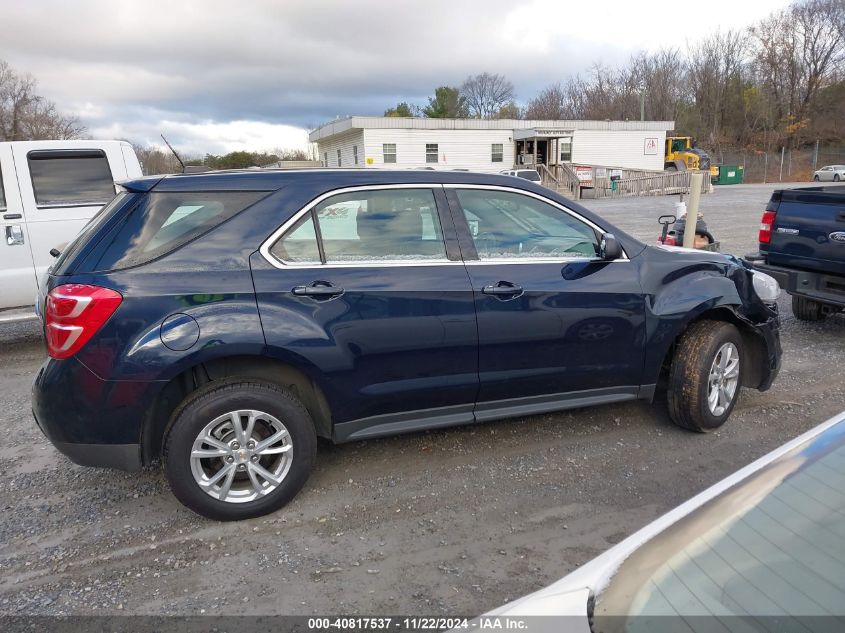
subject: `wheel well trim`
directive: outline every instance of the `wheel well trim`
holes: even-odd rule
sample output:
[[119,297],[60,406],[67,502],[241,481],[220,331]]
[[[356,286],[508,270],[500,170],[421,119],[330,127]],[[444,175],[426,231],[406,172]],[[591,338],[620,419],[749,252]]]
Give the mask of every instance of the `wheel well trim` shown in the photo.
[[199,360],[162,382],[159,390],[142,426],[140,439],[142,462],[147,464],[161,456],[164,437],[181,410],[199,393],[205,390],[247,380],[265,382],[291,390],[302,402],[313,420],[317,436],[331,439],[334,422],[324,387],[313,374],[298,364],[263,355],[235,354]]
[[743,341],[743,351],[752,355],[759,362],[752,362],[744,363],[744,375],[740,386],[757,388],[762,380],[762,362],[765,358],[765,342],[760,334],[756,331],[754,323],[742,315],[734,304],[724,303],[714,305],[709,302],[705,302],[699,306],[697,310],[688,313],[688,318],[684,319],[672,334],[671,338],[667,337],[664,347],[656,354],[660,362],[644,368],[643,384],[660,383],[671,360],[671,356],[677,342],[693,323],[704,320],[722,321],[735,325],[739,331]]

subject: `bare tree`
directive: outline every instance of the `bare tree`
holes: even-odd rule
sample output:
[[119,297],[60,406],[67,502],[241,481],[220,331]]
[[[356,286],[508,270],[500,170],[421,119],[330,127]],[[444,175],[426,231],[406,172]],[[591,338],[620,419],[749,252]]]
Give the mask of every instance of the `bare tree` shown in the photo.
[[728,115],[730,101],[728,95],[730,89],[741,89],[743,72],[745,67],[747,47],[744,32],[730,30],[725,32],[717,31],[704,39],[690,49],[689,73],[688,77],[694,99],[694,103],[699,115],[702,128],[707,130],[707,140],[711,146],[718,146],[722,140],[722,124]]
[[523,113],[525,119],[546,120],[559,120],[568,118],[566,94],[562,85],[558,82],[545,88],[532,99],[528,103]]
[[460,87],[461,96],[465,98],[466,106],[471,116],[486,119],[494,118],[500,111],[514,101],[515,97],[513,84],[502,75],[485,72],[477,75],[468,77]]
[[64,115],[59,112],[55,104],[36,93],[37,81],[30,75],[21,75],[4,61],[0,60],[0,140],[12,141],[21,140],[56,139],[71,139],[78,138],[85,133],[85,128],[81,125],[76,117]]
[[785,9],[772,14],[752,27],[750,31],[755,44],[754,67],[761,86],[771,99],[776,123],[782,124],[784,133],[792,138],[794,144],[799,144],[801,139],[800,131],[807,125],[807,120],[821,89],[833,83],[845,60],[845,0],[799,0]]

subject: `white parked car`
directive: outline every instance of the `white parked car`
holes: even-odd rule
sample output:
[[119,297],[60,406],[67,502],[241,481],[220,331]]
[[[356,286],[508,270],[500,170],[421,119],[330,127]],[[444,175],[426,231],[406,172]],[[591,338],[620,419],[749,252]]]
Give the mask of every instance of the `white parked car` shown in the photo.
[[54,259],[49,251],[71,241],[92,216],[116,194],[115,181],[142,176],[141,166],[130,144],[122,141],[23,141],[0,143],[0,262],[0,310],[34,305],[39,281]]
[[836,182],[845,181],[845,165],[828,165],[814,172],[813,181]]
[[513,176],[518,177],[535,182],[540,182],[541,178],[539,172],[534,169],[514,169],[512,170],[505,170],[500,172],[501,174]]
[[509,617],[524,622],[524,628],[500,622],[502,629],[519,628],[526,633],[536,630],[555,630],[579,633],[622,631],[686,631],[841,630],[845,613],[845,411],[702,492],[550,586],[505,605],[481,618]]

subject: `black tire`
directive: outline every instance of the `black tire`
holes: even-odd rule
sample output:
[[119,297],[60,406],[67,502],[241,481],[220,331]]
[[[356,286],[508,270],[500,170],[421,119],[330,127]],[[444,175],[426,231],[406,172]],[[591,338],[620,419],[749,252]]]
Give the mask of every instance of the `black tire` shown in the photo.
[[833,181],[834,180],[836,182],[840,182],[840,177],[837,173],[836,175],[835,173]]
[[820,180],[819,176],[817,175],[815,175],[813,179],[814,182],[819,182]]
[[822,309],[822,304],[804,297],[792,295],[792,309],[794,316],[798,319],[803,321],[814,322],[823,320],[826,316]]
[[[166,435],[163,451],[165,470],[171,489],[178,500],[192,510],[205,517],[222,521],[239,520],[263,515],[279,509],[291,500],[305,484],[315,460],[317,444],[315,428],[306,408],[294,395],[277,385],[250,380],[209,387],[190,396],[177,412],[176,416]],[[191,453],[195,440],[203,429],[214,419],[231,411],[248,409],[260,411],[280,420],[288,432],[292,447],[290,465],[282,480],[274,490],[254,500],[236,503],[223,501],[206,493],[195,480],[191,466]]]
[[[730,415],[736,403],[742,383],[744,364],[744,355],[741,336],[736,327],[728,322],[706,320],[693,323],[682,336],[676,347],[674,357],[671,364],[667,395],[669,413],[674,423],[683,428],[698,432],[707,432],[723,425]],[[739,359],[737,385],[730,403],[720,415],[714,415],[708,404],[708,397],[710,370],[719,350],[727,343],[733,343],[738,353]]]

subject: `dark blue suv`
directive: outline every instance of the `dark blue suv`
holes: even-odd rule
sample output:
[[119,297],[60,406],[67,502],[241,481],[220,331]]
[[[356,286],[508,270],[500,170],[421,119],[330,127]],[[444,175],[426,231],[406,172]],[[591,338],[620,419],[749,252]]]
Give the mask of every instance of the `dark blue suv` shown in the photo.
[[79,464],[134,470],[161,457],[175,496],[196,512],[218,519],[239,519],[276,510],[304,485],[315,458],[318,437],[339,442],[634,399],[652,400],[659,388],[667,391],[670,416],[681,426],[701,432],[718,427],[729,417],[741,386],[767,390],[781,366],[775,281],[732,256],[643,245],[575,203],[522,178],[461,172],[350,170],[227,172],[148,178],[130,182],[59,256],[49,275],[41,305],[49,355],[34,383],[33,408],[37,423],[57,448]]

